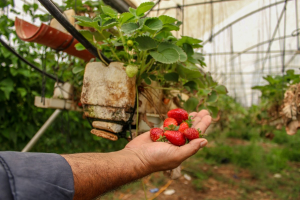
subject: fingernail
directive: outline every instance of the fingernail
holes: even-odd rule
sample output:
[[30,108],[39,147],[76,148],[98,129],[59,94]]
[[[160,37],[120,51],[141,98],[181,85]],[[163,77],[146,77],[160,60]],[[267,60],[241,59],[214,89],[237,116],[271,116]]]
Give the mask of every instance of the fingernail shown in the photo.
[[206,140],[202,141],[200,144],[201,148],[206,146],[207,142]]

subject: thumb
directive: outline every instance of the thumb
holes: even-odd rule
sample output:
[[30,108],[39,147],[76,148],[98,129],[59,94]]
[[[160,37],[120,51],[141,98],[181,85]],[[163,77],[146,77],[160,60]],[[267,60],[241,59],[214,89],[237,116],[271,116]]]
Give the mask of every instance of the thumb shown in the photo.
[[207,143],[207,140],[203,138],[199,138],[201,139],[195,139],[191,141],[187,144],[180,147],[180,149],[178,153],[178,156],[183,160],[184,160],[198,152],[199,149],[205,147]]

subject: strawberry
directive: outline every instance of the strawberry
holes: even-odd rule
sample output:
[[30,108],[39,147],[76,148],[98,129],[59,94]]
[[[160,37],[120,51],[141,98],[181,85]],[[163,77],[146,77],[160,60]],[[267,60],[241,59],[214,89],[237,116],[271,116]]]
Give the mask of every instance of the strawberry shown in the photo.
[[194,128],[190,128],[186,129],[183,133],[185,137],[189,140],[193,140],[194,139],[203,137],[203,135],[202,135],[200,130],[198,128],[198,130]]
[[163,125],[164,129],[165,127],[169,127],[171,124],[172,126],[170,127],[176,126],[178,125],[177,121],[173,118],[166,118],[164,121]]
[[185,129],[186,130],[188,127],[189,129],[192,125],[192,122],[191,115],[188,120],[183,121],[180,125],[178,130],[183,133]]
[[177,109],[173,109],[168,112],[167,114],[169,118],[172,118],[176,119],[176,120],[178,123],[179,124],[183,123],[181,122],[188,119],[188,115],[187,111],[183,110],[185,109],[177,108]]
[[164,136],[164,131],[162,129],[158,128],[154,128],[150,129],[150,138],[153,139],[151,140],[155,142],[156,141],[162,137]]
[[130,77],[131,78],[135,76],[138,72],[138,67],[134,65],[128,65],[126,68],[126,72],[129,78]]
[[185,144],[186,142],[185,136],[181,132],[174,130],[168,130],[164,132],[165,137],[169,140],[168,141],[177,146],[181,146]]

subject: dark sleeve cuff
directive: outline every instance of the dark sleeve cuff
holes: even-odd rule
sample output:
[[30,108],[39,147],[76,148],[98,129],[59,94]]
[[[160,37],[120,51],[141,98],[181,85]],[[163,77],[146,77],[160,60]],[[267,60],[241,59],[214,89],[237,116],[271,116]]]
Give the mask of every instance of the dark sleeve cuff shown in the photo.
[[[74,191],[74,182],[71,167],[63,157],[57,154],[47,153],[31,153],[9,152],[0,152],[0,184],[4,187],[10,188],[11,195],[14,200],[31,200],[36,199],[51,200],[55,199],[64,200],[69,200],[73,199]],[[4,176],[6,172],[6,177]],[[6,195],[10,194],[3,194]]]

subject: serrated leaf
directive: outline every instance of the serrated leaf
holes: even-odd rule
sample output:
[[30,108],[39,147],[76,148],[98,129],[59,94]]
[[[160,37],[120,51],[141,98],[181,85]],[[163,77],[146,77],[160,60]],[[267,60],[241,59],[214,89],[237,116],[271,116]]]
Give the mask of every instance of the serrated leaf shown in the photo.
[[102,24],[101,28],[104,29],[108,29],[113,27],[117,25],[119,23],[114,19],[110,19],[108,20]]
[[150,54],[156,61],[167,64],[171,64],[177,62],[179,59],[179,54],[175,49],[169,48],[164,50],[160,52],[158,52],[154,51],[150,52]]
[[197,83],[194,81],[190,81],[186,83],[182,86],[189,88],[189,91],[198,90]]
[[166,31],[178,31],[181,29],[177,26],[172,24],[165,24],[164,26],[163,24],[163,28],[159,31],[163,31],[161,32]]
[[148,76],[150,77],[149,78],[154,81],[156,80],[156,76],[152,74]]
[[127,33],[131,33],[139,29],[139,28],[138,24],[134,23],[126,23],[122,25],[121,28],[121,29],[123,32],[129,34]]
[[228,92],[227,88],[223,85],[219,85],[214,88],[218,94],[227,94]]
[[155,18],[149,18],[145,19],[143,29],[150,32],[156,32],[160,30],[161,28],[162,30],[163,24],[157,17],[153,17]]
[[207,106],[207,108],[210,112],[212,114],[212,118],[217,118],[219,109],[217,107],[211,106]]
[[212,90],[211,95],[210,93],[206,101],[206,102],[211,103],[216,102],[218,98],[218,95],[216,91]]
[[84,67],[78,66],[76,68],[75,66],[72,70],[73,73],[76,74],[84,70]]
[[114,18],[118,15],[118,12],[111,8],[112,7],[106,6],[101,6],[102,9],[105,14],[110,16]]
[[137,46],[140,50],[144,51],[152,49],[157,47],[157,42],[155,40],[148,36],[140,36],[135,39],[135,40],[138,44]]
[[188,80],[191,80],[202,77],[202,75],[196,66],[192,66],[191,64],[188,64],[185,66],[181,64],[178,64],[176,68],[176,70],[180,76],[181,77]]
[[133,14],[128,12],[123,12],[125,13],[122,13],[120,17],[120,21],[122,24],[125,23],[134,18],[134,15]]
[[170,73],[164,74],[164,78],[166,81],[177,82],[178,82],[179,77],[178,73],[174,72],[172,72]]
[[78,51],[82,51],[86,49],[81,43],[77,43],[75,46],[76,50]]
[[164,24],[172,24],[177,21],[178,21],[178,20],[172,17],[166,15],[162,15],[158,17],[162,22]]
[[140,17],[141,17],[145,14],[144,13],[148,11],[155,5],[154,2],[143,2],[145,3],[141,3],[136,10],[136,15]]
[[77,20],[79,20],[75,23],[81,26],[87,27],[98,28],[98,21],[93,21],[91,18],[83,16],[72,16]]
[[185,52],[179,47],[176,45],[172,43],[167,42],[163,42],[159,44],[158,49],[159,52],[165,50],[163,49],[171,48],[175,49],[179,54],[180,58],[179,59],[180,62],[185,62],[187,60],[187,56]]
[[194,53],[194,51],[191,45],[187,43],[184,43],[182,46],[182,47],[184,51],[187,55],[189,57],[193,55]]
[[182,36],[181,39],[178,40],[177,43],[178,46],[181,46],[185,43],[192,45],[194,44],[198,44],[202,42],[202,40],[194,38],[187,36]]
[[199,104],[199,100],[195,97],[190,97],[184,104],[184,106],[183,106],[185,110],[189,112],[196,111],[197,105]]
[[14,85],[13,81],[9,78],[7,78],[1,81],[0,82],[0,91],[1,89],[4,93],[7,100],[9,100],[10,96],[10,94],[13,90],[14,92]]
[[130,13],[135,16],[138,15],[136,13],[136,9],[135,9],[131,7],[130,6],[129,11]]

